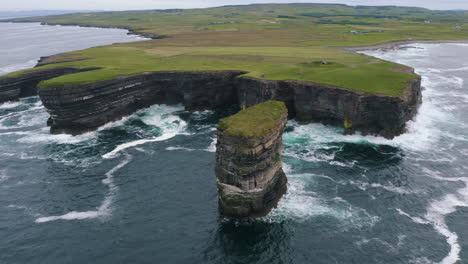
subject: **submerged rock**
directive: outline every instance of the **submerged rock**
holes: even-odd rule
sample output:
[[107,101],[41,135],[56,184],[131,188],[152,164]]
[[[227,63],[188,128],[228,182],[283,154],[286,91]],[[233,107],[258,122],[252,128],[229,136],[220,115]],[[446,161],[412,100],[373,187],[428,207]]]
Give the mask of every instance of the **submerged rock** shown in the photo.
[[287,178],[282,169],[281,153],[283,149],[282,135],[287,121],[287,108],[283,102],[275,101],[268,101],[243,110],[235,115],[221,121],[218,130],[218,139],[216,157],[216,171],[219,194],[219,202],[221,214],[226,218],[241,219],[263,216],[269,213],[286,191]]

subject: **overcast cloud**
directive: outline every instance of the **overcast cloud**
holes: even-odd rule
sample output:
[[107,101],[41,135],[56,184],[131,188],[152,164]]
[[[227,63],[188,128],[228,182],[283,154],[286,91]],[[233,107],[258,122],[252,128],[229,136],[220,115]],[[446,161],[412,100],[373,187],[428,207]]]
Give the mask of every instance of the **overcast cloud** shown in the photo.
[[179,8],[198,8],[237,4],[262,3],[308,3],[312,2],[319,3],[342,3],[352,5],[392,5],[417,6],[435,9],[468,9],[468,0],[321,0],[317,1],[311,0],[305,1],[297,0],[293,1],[275,0],[205,0],[0,0],[0,10],[38,10],[69,9],[92,10],[119,10],[142,9],[156,9]]

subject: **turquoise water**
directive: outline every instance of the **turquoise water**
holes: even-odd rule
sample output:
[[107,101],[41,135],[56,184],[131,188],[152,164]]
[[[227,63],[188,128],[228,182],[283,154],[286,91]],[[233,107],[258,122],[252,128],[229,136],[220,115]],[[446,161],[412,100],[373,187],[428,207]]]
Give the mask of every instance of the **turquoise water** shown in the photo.
[[423,45],[387,51],[373,51],[369,54],[415,67],[423,77],[424,101],[417,118],[408,124],[409,132],[391,141],[384,138],[358,135],[343,136],[340,129],[319,124],[300,125],[291,120],[283,137],[286,147],[283,157],[289,182],[288,193],[268,216],[248,224],[228,222],[219,217],[214,170],[216,124],[219,119],[230,114],[232,110],[189,113],[180,106],[156,105],[104,126],[93,132],[74,137],[67,135],[49,135],[45,122],[48,116],[36,96],[0,105],[0,263],[464,263],[468,262],[468,233],[466,227],[468,199],[468,132],[468,92],[465,83],[468,78],[468,46],[460,44]]

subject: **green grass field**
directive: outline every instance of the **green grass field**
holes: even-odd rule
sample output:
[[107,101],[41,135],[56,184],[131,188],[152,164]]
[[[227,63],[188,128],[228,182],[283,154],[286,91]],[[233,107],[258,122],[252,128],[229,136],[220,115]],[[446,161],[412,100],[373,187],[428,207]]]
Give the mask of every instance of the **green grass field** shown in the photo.
[[[165,71],[189,71],[242,70],[248,72],[246,76],[271,80],[300,80],[327,84],[361,91],[371,94],[385,94],[400,97],[408,86],[408,82],[415,77],[408,67],[366,56],[346,52],[343,47],[364,46],[404,40],[468,40],[468,11],[435,11],[419,8],[387,7],[352,7],[344,5],[304,4],[267,4],[263,5],[231,6],[205,9],[136,11],[77,14],[21,19],[15,21],[38,21],[51,24],[73,24],[112,27],[125,27],[140,33],[168,36],[166,38],[125,44],[119,44],[73,52],[67,55],[87,60],[59,63],[43,66],[35,69],[65,66],[80,68],[101,68],[97,70],[67,75],[42,82],[39,87],[80,85],[144,72]],[[7,76],[14,76],[22,73],[18,72]]]
[[260,138],[267,135],[278,128],[278,120],[282,115],[287,114],[287,108],[283,102],[275,101],[268,101],[242,110],[236,114],[221,120],[219,126],[220,131],[223,135],[238,136],[246,138]]

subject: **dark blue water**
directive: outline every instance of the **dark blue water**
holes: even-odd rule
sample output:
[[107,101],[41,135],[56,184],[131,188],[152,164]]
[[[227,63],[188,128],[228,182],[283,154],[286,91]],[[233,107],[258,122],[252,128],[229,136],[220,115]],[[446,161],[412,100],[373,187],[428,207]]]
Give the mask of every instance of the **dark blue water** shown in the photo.
[[417,119],[409,124],[409,132],[391,141],[378,137],[342,136],[341,129],[318,124],[300,125],[291,120],[284,136],[286,147],[283,157],[289,182],[289,192],[270,215],[250,224],[238,224],[225,221],[218,216],[217,195],[214,171],[216,122],[231,111],[188,113],[180,106],[156,105],[101,128],[97,131],[74,137],[67,135],[49,135],[45,122],[48,116],[36,96],[0,105],[0,263],[458,263],[468,263],[468,232],[466,226],[468,214],[468,131],[468,88],[465,84],[468,79],[468,46],[461,44],[425,45],[389,51],[373,51],[368,54],[415,67],[423,77],[424,101]]

